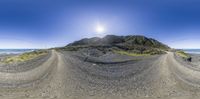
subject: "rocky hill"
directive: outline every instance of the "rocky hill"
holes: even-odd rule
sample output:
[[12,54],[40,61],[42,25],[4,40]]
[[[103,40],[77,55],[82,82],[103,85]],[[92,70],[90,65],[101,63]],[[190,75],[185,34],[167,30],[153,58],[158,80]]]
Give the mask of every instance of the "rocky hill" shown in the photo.
[[112,35],[108,35],[102,38],[97,37],[89,38],[85,38],[75,42],[71,43],[64,47],[67,50],[78,50],[84,48],[92,48],[99,49],[105,51],[111,51],[115,50],[120,51],[128,51],[133,53],[144,54],[153,54],[162,53],[166,50],[171,49],[168,46],[154,39],[143,36],[137,35],[120,36]]

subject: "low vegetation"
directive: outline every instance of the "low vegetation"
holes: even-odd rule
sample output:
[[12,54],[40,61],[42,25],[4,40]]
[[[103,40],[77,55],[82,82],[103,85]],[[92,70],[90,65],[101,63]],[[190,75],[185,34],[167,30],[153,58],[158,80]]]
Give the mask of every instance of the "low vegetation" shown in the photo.
[[187,58],[191,56],[189,55],[183,51],[176,51],[177,55],[181,56],[182,57]]
[[114,50],[116,51],[112,51],[115,53],[124,55],[133,56],[147,56],[151,54],[141,54],[128,51],[118,50]]
[[191,56],[183,51],[179,50],[180,51],[176,51],[176,54],[184,59],[184,60],[189,61],[191,62],[192,60]]
[[13,63],[22,62],[30,60],[36,58],[40,56],[45,55],[48,53],[46,50],[38,50],[36,51],[24,53],[20,55],[9,57],[4,58],[1,62],[4,63],[8,64]]
[[167,45],[163,44],[160,42],[151,38],[148,38],[144,36],[132,35],[126,36],[122,36],[108,35],[102,38],[95,37],[93,38],[87,38],[71,43],[64,47],[58,49],[58,50],[71,51],[77,51],[81,49],[97,49],[105,53],[112,51],[116,53],[128,55],[135,56],[153,55],[158,54],[162,54],[169,49],[170,49]]

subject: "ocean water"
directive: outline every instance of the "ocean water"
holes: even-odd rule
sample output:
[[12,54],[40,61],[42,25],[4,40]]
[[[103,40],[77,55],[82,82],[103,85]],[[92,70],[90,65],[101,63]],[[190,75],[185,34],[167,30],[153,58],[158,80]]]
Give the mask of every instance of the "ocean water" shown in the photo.
[[0,49],[0,55],[5,54],[19,54],[32,51],[37,50],[35,49]]
[[200,49],[183,49],[186,53],[195,54],[200,54]]

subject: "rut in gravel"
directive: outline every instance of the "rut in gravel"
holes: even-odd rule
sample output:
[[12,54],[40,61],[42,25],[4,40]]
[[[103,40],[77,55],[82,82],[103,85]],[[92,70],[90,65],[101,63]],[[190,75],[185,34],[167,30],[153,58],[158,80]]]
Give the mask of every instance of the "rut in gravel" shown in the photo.
[[[71,99],[78,98],[119,98],[150,97],[157,98],[190,96],[195,95],[196,96],[200,95],[197,87],[194,86],[199,85],[200,72],[191,69],[184,66],[176,61],[172,52],[162,55],[152,56],[148,58],[145,58],[142,60],[131,62],[124,62],[117,64],[104,63],[104,64],[85,61],[79,58],[75,57],[73,53],[69,52],[62,52],[52,51],[51,57],[47,60],[48,64],[46,63],[32,70],[20,73],[20,74],[27,73],[32,73],[36,69],[40,68],[40,70],[35,73],[35,78],[24,79],[22,82],[17,82],[22,84],[22,86],[24,82],[29,82],[34,83],[27,87],[21,87],[19,84],[17,89],[13,87],[8,89],[4,87],[0,91],[2,99],[7,97],[22,98],[73,98]],[[6,76],[3,78],[2,73],[2,79],[8,79],[12,82],[20,80],[24,77],[31,77],[34,75],[27,75],[19,76],[19,74],[14,76],[20,79],[11,79],[10,77],[6,78]],[[39,79],[41,77],[40,81],[36,81],[35,79]],[[3,81],[5,84],[6,80]],[[45,72],[41,74],[42,71]]]

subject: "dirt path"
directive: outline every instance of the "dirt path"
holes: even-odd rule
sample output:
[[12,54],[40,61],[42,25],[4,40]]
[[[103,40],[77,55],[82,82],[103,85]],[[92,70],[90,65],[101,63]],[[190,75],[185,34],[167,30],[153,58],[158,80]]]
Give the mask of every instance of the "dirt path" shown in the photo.
[[[15,74],[9,73],[0,73],[0,84],[1,82],[3,87],[0,91],[0,99],[28,99],[26,98],[34,99],[125,99],[130,99],[134,98],[141,99],[145,98],[153,99],[158,98],[169,99],[167,98],[180,99],[195,98],[197,99],[200,94],[199,86],[200,84],[200,72],[188,68],[177,62],[174,57],[173,53],[169,53],[161,56],[157,58],[152,58],[144,60],[135,64],[126,64],[117,66],[98,66],[98,64],[91,63],[77,60],[70,55],[70,53],[63,53],[52,51],[52,56],[42,65],[32,70]],[[25,84],[30,86],[26,87],[14,87],[16,86],[20,86]],[[34,82],[34,85],[31,84]]]
[[52,56],[45,62],[40,66],[37,68],[35,68],[31,70],[23,72],[16,73],[12,73],[0,72],[0,83],[1,87],[12,87],[25,86],[31,84],[33,82],[37,82],[35,81],[39,80],[47,75],[52,67],[52,65],[56,60],[56,56],[55,51],[52,51]]

